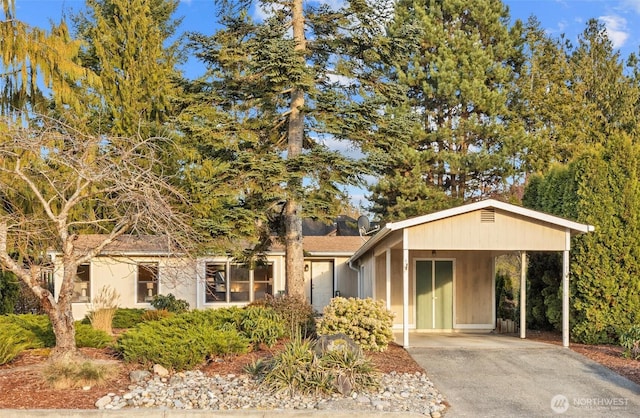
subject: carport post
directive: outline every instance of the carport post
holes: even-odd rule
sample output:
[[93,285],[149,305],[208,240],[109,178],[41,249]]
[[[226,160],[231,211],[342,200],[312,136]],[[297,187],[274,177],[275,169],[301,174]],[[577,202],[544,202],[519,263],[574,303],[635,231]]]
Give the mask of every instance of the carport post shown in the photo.
[[403,251],[403,347],[408,349],[409,345],[408,319],[409,311],[409,251],[407,247],[408,245],[408,228],[403,228],[403,241],[402,245]]
[[565,235],[565,249],[563,252],[563,266],[562,289],[562,333],[563,347],[569,347],[569,255],[571,234],[569,229],[567,229]]
[[521,251],[521,260],[520,293],[520,338],[525,340],[526,336],[526,281],[527,259],[527,255],[526,251]]

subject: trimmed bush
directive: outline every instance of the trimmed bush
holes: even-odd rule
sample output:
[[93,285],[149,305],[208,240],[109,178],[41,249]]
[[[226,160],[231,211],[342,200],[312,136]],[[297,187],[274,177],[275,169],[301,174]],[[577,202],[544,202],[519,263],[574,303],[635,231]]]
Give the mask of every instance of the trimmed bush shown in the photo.
[[330,335],[342,333],[353,339],[362,349],[370,351],[384,351],[393,339],[392,327],[393,323],[393,313],[386,309],[383,301],[379,300],[375,301],[371,298],[363,299],[337,297],[332,299],[329,305],[325,307],[323,317],[319,323],[318,335]]
[[[55,346],[55,336],[49,318],[44,315],[23,314],[25,315],[10,315],[0,316],[0,329],[4,329],[10,326],[15,326],[21,329],[23,338],[27,345],[25,348],[30,349],[42,348]],[[82,323],[79,321],[75,323],[76,335],[76,345],[79,347],[103,348],[112,342],[112,338],[103,331],[93,329],[90,325]]]
[[106,347],[113,342],[113,338],[103,330],[96,329],[89,325],[76,321],[75,326],[76,335],[75,336],[76,346],[80,348],[84,347],[97,348],[102,348]]
[[151,305],[157,310],[165,310],[169,312],[176,313],[183,313],[189,311],[189,303],[185,300],[181,299],[177,299],[173,294],[170,293],[166,295],[156,295],[151,302]]
[[126,361],[137,362],[148,365],[157,363],[174,370],[183,370],[195,368],[214,356],[243,353],[248,351],[251,341],[236,328],[242,317],[241,309],[235,308],[224,308],[215,310],[194,311],[147,323],[142,323],[121,335],[116,347]]
[[120,329],[125,329],[132,328],[139,323],[143,322],[142,315],[148,310],[144,309],[118,308],[115,313],[112,324],[113,328]]
[[275,297],[269,296],[259,301],[255,302],[248,306],[264,306],[274,309],[280,316],[284,323],[285,335],[291,338],[295,338],[299,337],[306,338],[311,338],[315,336],[316,328],[314,311],[312,307],[304,298],[288,295],[282,295]]
[[623,354],[626,358],[631,358],[636,360],[640,360],[640,325],[632,326],[626,331],[622,333],[619,339],[620,344],[625,350]]
[[9,324],[2,327],[2,331],[0,334],[0,366],[11,361],[21,353],[25,349],[29,346],[24,330],[20,327],[14,324]]
[[38,348],[53,347],[55,344],[55,338],[49,318],[45,315],[24,314],[18,315],[8,315],[0,316],[0,329],[4,329],[10,325],[15,325],[22,329],[24,333],[24,338],[28,345],[26,348],[31,349]]

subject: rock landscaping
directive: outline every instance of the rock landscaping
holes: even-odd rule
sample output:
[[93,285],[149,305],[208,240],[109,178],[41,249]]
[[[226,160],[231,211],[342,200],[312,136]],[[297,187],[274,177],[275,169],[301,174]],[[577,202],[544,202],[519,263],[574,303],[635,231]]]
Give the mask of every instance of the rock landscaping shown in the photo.
[[118,394],[110,393],[99,399],[94,406],[100,409],[147,408],[224,410],[256,409],[261,410],[291,409],[300,410],[342,410],[392,412],[411,412],[433,417],[440,417],[446,406],[443,396],[434,388],[432,383],[424,373],[399,373],[393,372],[383,375],[378,391],[354,392],[347,397],[339,394],[310,396],[306,395],[273,394],[261,389],[259,382],[248,375],[233,375],[235,374],[207,376],[200,371],[189,371],[166,375],[157,371],[153,375],[140,371],[131,371],[132,384],[127,392]]

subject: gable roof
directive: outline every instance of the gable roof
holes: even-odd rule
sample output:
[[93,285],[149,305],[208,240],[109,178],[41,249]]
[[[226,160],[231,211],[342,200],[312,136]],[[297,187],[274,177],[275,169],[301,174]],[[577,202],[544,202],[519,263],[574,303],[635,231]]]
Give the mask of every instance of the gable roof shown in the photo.
[[479,210],[492,208],[501,210],[509,213],[518,215],[555,226],[564,228],[569,230],[572,235],[591,232],[595,230],[594,226],[580,223],[556,216],[500,201],[493,199],[487,199],[444,210],[396,222],[390,222],[353,254],[349,261],[354,261],[387,236],[394,231],[457,216]]

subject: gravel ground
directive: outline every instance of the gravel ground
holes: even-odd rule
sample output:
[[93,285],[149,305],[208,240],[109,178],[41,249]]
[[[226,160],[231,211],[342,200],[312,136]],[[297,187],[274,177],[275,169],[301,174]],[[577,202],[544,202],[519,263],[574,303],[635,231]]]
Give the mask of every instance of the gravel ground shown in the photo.
[[189,371],[168,376],[163,373],[151,375],[147,372],[132,372],[132,380],[139,382],[129,387],[129,391],[122,394],[109,393],[95,402],[98,409],[149,408],[224,410],[252,409],[261,410],[293,409],[298,410],[324,410],[398,412],[411,412],[433,417],[440,417],[446,407],[446,402],[424,373],[389,373],[382,376],[380,388],[376,391],[355,393],[345,396],[339,394],[316,396],[273,394],[261,389],[258,383],[247,375],[217,375],[209,377],[198,371]]

